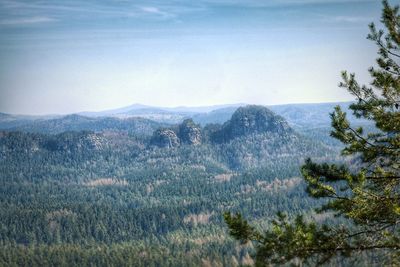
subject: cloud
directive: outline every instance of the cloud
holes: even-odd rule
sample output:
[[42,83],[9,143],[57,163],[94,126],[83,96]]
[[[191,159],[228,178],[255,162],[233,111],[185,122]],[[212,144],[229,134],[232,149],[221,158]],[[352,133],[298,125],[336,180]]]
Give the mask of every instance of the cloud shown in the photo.
[[[0,0],[0,15],[3,19],[0,24],[5,25],[24,24],[54,21],[54,19],[49,18],[48,14],[56,15],[59,20],[63,20],[73,16],[83,18],[93,17],[98,18],[112,18],[116,17],[121,18],[144,17],[167,19],[176,18],[179,14],[194,10],[189,5],[182,3],[169,2],[161,4],[156,1],[138,1],[136,2],[124,1],[113,4],[105,2],[90,1],[72,0],[66,3],[62,2],[58,3],[49,1],[28,1]],[[29,18],[15,18],[12,16],[31,17]]]
[[149,14],[158,15],[164,18],[171,18],[176,17],[176,15],[170,12],[162,11],[160,8],[152,6],[144,6],[139,9],[145,13]]
[[354,3],[358,3],[371,2],[375,0],[201,0],[199,1],[206,4],[215,5],[241,6],[254,7],[266,7],[277,6],[298,5],[329,4]]
[[351,23],[364,22],[370,21],[370,18],[354,16],[336,16],[329,18],[333,21],[340,22],[347,22]]
[[319,17],[320,17],[322,21],[330,23],[366,23],[371,21],[371,18],[369,17],[357,16],[341,16],[343,15],[335,16],[329,16],[320,14]]
[[50,17],[40,16],[35,16],[37,17],[18,18],[13,18],[0,20],[0,25],[11,25],[9,26],[18,25],[26,25],[44,23],[58,21],[55,19]]
[[159,8],[155,7],[142,7],[141,10],[148,13],[160,14],[164,13],[160,11]]
[[17,1],[5,1],[3,2],[0,0],[0,15],[4,15],[23,14],[49,14],[51,11],[51,14],[56,14],[60,16],[69,16],[79,14],[79,13],[92,15],[97,14],[108,16],[130,16],[132,12],[130,12],[131,6],[127,5],[121,6],[117,6],[108,4],[92,2],[88,1],[70,1],[67,3],[53,3],[49,1],[41,1],[37,2],[33,1],[29,2]]

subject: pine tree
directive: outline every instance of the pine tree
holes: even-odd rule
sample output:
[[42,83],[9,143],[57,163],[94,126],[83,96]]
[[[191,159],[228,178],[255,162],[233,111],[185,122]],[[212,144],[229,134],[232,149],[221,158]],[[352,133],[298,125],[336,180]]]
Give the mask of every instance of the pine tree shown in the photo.
[[392,6],[384,0],[381,20],[386,30],[377,30],[373,23],[369,25],[370,33],[367,38],[377,44],[378,50],[377,66],[369,69],[373,82],[368,86],[360,85],[356,80],[355,75],[343,71],[340,86],[348,90],[356,99],[349,107],[355,117],[369,120],[375,123],[375,129],[366,134],[362,127],[355,128],[350,124],[341,108],[337,106],[331,116],[333,129],[330,135],[345,144],[342,154],[349,157],[356,163],[351,166],[325,163],[319,164],[307,159],[301,171],[307,186],[307,192],[311,197],[325,199],[327,204],[320,207],[316,212],[334,214],[336,219],[349,222],[333,224],[312,222],[299,216],[293,221],[288,220],[284,213],[279,213],[266,232],[260,233],[238,214],[225,213],[224,217],[232,236],[242,242],[256,242],[256,264],[261,266],[270,264],[299,263],[305,262],[319,265],[327,262],[334,257],[350,257],[356,253],[371,251],[376,254],[382,255],[387,264],[399,264],[400,248],[400,108],[400,23],[399,6]]

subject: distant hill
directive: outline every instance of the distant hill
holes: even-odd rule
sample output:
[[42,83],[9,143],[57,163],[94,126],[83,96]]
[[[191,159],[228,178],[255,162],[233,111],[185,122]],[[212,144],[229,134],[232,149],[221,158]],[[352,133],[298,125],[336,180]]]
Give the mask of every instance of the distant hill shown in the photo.
[[73,115],[69,115],[59,118],[47,120],[33,120],[23,124],[8,128],[9,131],[18,131],[53,134],[56,134],[68,131],[90,131],[99,132],[108,130],[109,131],[115,130],[116,131],[125,131],[141,135],[149,135],[156,129],[164,124],[141,118],[132,118],[122,119],[107,117],[91,118],[74,114]]
[[278,134],[282,136],[293,132],[284,118],[274,113],[264,106],[249,105],[247,106],[238,108],[232,115],[230,119],[222,125],[221,129],[213,133],[212,139],[217,142],[226,142],[236,138],[253,134],[258,134],[269,133]]
[[223,108],[211,111],[206,113],[202,113],[196,114],[192,116],[193,120],[197,123],[204,125],[212,123],[217,123],[222,124],[230,119],[232,115],[237,109],[239,107],[225,107],[227,108]]
[[178,125],[173,125],[167,128],[161,128],[155,131],[150,141],[150,145],[157,147],[168,153],[177,149],[186,149],[190,145],[193,153],[199,149],[208,149],[207,155],[230,169],[235,170],[252,168],[262,166],[278,160],[293,161],[297,162],[307,156],[312,154],[322,156],[332,153],[335,149],[324,144],[318,140],[314,140],[298,133],[292,129],[284,118],[276,114],[266,107],[253,105],[238,108],[224,124],[209,124],[203,127],[193,122],[193,120],[189,119]]
[[217,148],[222,161],[232,169],[245,169],[263,166],[267,165],[271,162],[282,161],[295,162],[312,154],[322,157],[333,152],[333,150],[318,140],[313,140],[296,132],[282,116],[276,114],[265,106],[249,105],[238,109],[232,114],[231,118],[220,127],[213,125],[215,130],[209,130],[209,138],[211,142],[219,144]]
[[210,106],[190,107],[160,107],[150,106],[139,104],[134,104],[129,106],[121,108],[97,112],[82,112],[77,114],[90,117],[98,117],[107,116],[124,118],[129,117],[140,117],[163,122],[171,123],[175,123],[179,122],[188,117],[192,117],[197,114],[212,112],[212,111],[225,108],[237,108],[246,104],[231,104]]
[[338,102],[336,103],[327,103],[305,104],[296,104],[280,105],[268,106],[271,110],[285,118],[293,127],[300,128],[330,127],[331,121],[329,114],[333,112],[335,106],[339,105],[343,111],[347,112],[348,118],[352,123],[363,125],[372,123],[370,121],[361,119],[357,119],[352,115],[352,111],[348,108],[351,102]]
[[0,113],[0,130],[13,128],[18,127],[29,124],[36,120],[47,120],[56,118],[61,116],[55,115],[36,116],[24,115],[15,115],[3,113]]
[[[335,149],[299,134],[289,126],[285,119],[263,106],[256,106],[252,105],[238,108],[227,122],[222,125],[210,125],[203,127],[188,119],[179,124],[167,126],[144,119],[136,118],[125,119],[109,118],[90,118],[78,115],[70,115],[57,119],[37,122],[21,128],[22,132],[0,132],[0,154],[17,153],[42,154],[50,157],[54,153],[65,158],[64,153],[78,158],[84,155],[90,156],[94,153],[108,155],[109,151],[121,151],[121,155],[132,154],[135,158],[129,159],[137,164],[147,164],[152,161],[167,166],[171,164],[180,168],[181,164],[210,164],[226,170],[244,170],[266,166],[271,166],[285,162],[298,165],[308,156],[324,157],[335,153]],[[151,138],[135,138],[139,134],[151,136]],[[130,135],[125,132],[135,133]]]
[[[174,124],[180,123],[186,119],[192,118],[194,122],[203,126],[210,124],[223,124],[229,120],[237,108],[245,106],[245,104],[236,104],[215,106],[195,107],[181,107],[171,108],[147,106],[139,104],[136,104],[123,108],[98,112],[83,112],[78,114],[66,116],[55,115],[43,116],[35,116],[15,115],[0,113],[0,130],[18,130],[35,132],[58,133],[65,130],[88,130],[101,131],[107,129],[127,130],[135,132],[137,128],[149,133],[145,128],[151,130],[161,125]],[[315,130],[321,129],[325,135],[330,127],[330,114],[336,105],[340,105],[344,111],[348,112],[348,117],[351,122],[360,125],[372,126],[372,122],[365,120],[359,120],[352,116],[348,109],[350,102],[339,102],[337,103],[294,104],[266,106],[272,111],[286,120],[290,127],[302,132],[307,132],[312,129]]]
[[[172,126],[137,118],[123,119],[103,117],[90,118],[78,115],[71,115],[49,120],[38,120],[18,128],[25,131],[0,131],[0,200],[3,205],[0,218],[0,266],[12,266],[7,260],[29,266],[34,262],[56,265],[69,264],[68,259],[74,259],[71,265],[86,266],[88,258],[93,259],[93,265],[113,265],[110,259],[119,258],[115,266],[162,266],[166,264],[172,266],[237,266],[251,251],[249,246],[238,247],[232,240],[226,238],[226,226],[221,215],[224,211],[243,212],[244,216],[256,216],[260,220],[266,220],[282,210],[288,213],[309,216],[319,200],[307,197],[300,174],[300,167],[309,156],[318,162],[335,160],[338,150],[301,134],[291,127],[285,119],[264,106],[248,106],[239,108],[222,124],[209,124],[203,127],[188,119]],[[229,255],[229,261],[203,261],[216,255]],[[141,138],[126,131],[147,132],[153,137]],[[224,138],[215,140],[214,133],[218,133]],[[181,263],[169,260],[174,258],[186,260]],[[108,243],[122,250],[109,249]],[[79,131],[82,129],[91,129],[96,131]]]
[[187,119],[180,124],[167,128],[161,128],[154,132],[151,141],[152,144],[160,147],[176,147],[182,144],[201,144],[205,139],[214,143],[224,143],[236,138],[245,137],[249,135],[270,133],[285,136],[294,132],[284,118],[274,113],[264,106],[250,105],[238,108],[223,125],[214,124],[208,125],[203,130],[200,125],[194,123],[193,119]]
[[[351,102],[339,102],[335,103],[323,103],[301,104],[297,104],[275,105],[267,106],[270,110],[286,119],[290,126],[298,129],[311,128],[330,127],[331,120],[329,114],[333,112],[335,106],[339,105],[342,109],[348,113],[348,117],[351,122],[362,125],[371,124],[370,121],[357,119],[353,116],[348,108]],[[237,107],[231,107],[219,109],[206,113],[197,114],[192,117],[194,121],[203,125],[210,123],[222,123],[228,120],[232,115],[236,111]]]

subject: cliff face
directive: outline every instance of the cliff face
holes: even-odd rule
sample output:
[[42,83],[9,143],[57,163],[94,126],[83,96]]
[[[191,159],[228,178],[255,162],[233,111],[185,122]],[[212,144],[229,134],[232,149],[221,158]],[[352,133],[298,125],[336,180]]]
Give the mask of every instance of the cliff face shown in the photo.
[[180,142],[180,141],[177,135],[173,130],[169,129],[159,129],[154,132],[150,142],[150,144],[155,146],[171,148],[179,146]]
[[192,119],[186,119],[188,120],[184,120],[179,126],[179,129],[178,134],[180,139],[183,144],[196,145],[200,145],[202,142],[202,137],[201,128],[200,126],[195,124]]
[[248,106],[244,107],[240,107],[233,115],[226,128],[230,133],[233,137],[237,137],[248,134],[257,133],[267,132],[284,133],[290,130],[290,128],[286,121],[281,117],[275,114],[267,108],[262,106]]
[[209,125],[204,128],[204,130],[198,125],[194,123],[192,119],[185,120],[180,124],[170,129],[160,129],[155,131],[151,140],[151,144],[160,147],[176,147],[182,144],[191,145],[200,145],[206,140],[216,143],[221,143],[228,142],[233,139],[249,135],[255,134],[270,133],[284,136],[294,132],[289,126],[285,119],[277,115],[265,107],[261,106],[249,105],[251,106],[242,107],[238,108],[233,114],[230,120],[229,120],[222,125]]
[[167,148],[177,147],[182,144],[191,145],[200,145],[202,142],[202,134],[201,127],[194,123],[192,119],[185,120],[174,129],[170,128],[163,128],[159,129],[154,132],[150,142],[150,145],[161,147],[169,147]]
[[225,142],[240,137],[257,133],[274,133],[284,135],[292,132],[293,131],[285,120],[284,118],[275,114],[266,107],[261,106],[249,105],[251,106],[241,107],[236,110],[229,121],[224,124],[221,129],[213,134],[213,141],[218,142]]

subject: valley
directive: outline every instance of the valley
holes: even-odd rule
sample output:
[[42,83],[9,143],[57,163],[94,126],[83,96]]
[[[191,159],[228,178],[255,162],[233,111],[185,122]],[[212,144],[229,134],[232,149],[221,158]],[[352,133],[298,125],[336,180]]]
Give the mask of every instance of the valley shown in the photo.
[[[307,197],[299,169],[308,156],[317,161],[339,162],[339,148],[330,141],[326,131],[315,131],[315,125],[303,126],[289,122],[283,117],[262,106],[242,106],[232,111],[230,107],[186,118],[177,123],[154,121],[144,118],[87,117],[79,115],[34,120],[2,131],[0,135],[0,213],[0,265],[13,265],[32,266],[36,261],[55,264],[134,266],[221,266],[231,266],[251,263],[252,246],[239,246],[228,234],[222,215],[224,211],[239,212],[261,222],[282,210],[292,214],[301,213],[310,218],[317,215],[312,211],[321,201]],[[202,124],[199,118],[207,114],[211,117],[222,112],[230,112],[230,117],[223,123]],[[314,131],[314,136],[306,135],[307,131]]]

